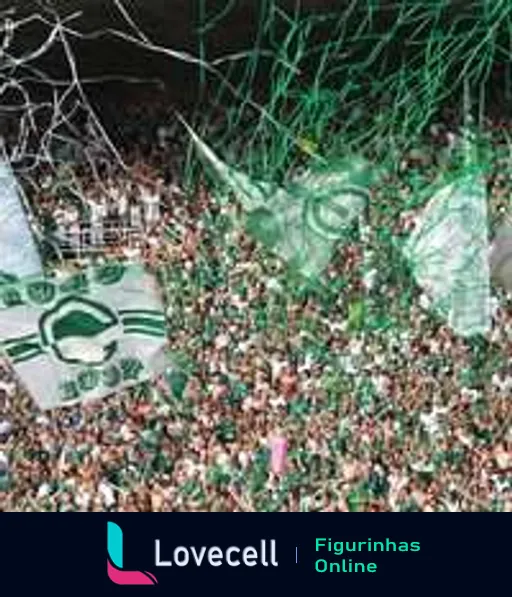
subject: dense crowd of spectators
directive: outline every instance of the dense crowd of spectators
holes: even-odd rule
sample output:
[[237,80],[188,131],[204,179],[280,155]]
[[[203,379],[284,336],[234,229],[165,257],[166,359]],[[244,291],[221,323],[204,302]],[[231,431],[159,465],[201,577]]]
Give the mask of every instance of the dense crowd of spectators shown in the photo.
[[[83,193],[78,203],[61,198],[41,177],[31,198],[40,218],[49,213],[63,236],[77,235],[77,222],[89,231],[84,245],[102,247],[108,254],[133,256],[131,236],[117,233],[128,228],[142,230],[136,249],[158,273],[165,293],[173,366],[161,379],[102,401],[43,413],[39,412],[4,362],[0,370],[0,511],[102,511],[441,511],[512,510],[512,413],[510,409],[512,318],[506,295],[495,309],[491,337],[467,342],[455,336],[444,323],[422,307],[422,295],[383,244],[387,231],[399,236],[408,227],[408,216],[392,219],[394,207],[414,190],[406,169],[424,168],[427,179],[438,164],[427,152],[417,152],[372,195],[368,227],[359,238],[339,248],[320,285],[309,285],[293,276],[280,260],[259,247],[235,224],[239,210],[235,201],[220,206],[203,186],[187,196],[165,169],[170,161],[164,128],[145,125],[146,133],[130,130],[126,162],[131,168],[101,172],[98,177],[77,173]],[[508,178],[499,174],[489,182],[491,213],[496,213],[509,202]],[[442,126],[430,131],[437,139]]]

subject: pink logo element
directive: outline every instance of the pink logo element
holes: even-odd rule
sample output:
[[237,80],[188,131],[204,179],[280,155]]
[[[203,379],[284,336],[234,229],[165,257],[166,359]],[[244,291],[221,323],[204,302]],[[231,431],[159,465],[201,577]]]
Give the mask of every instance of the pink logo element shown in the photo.
[[150,572],[134,571],[127,571],[118,569],[113,566],[109,560],[107,561],[108,570],[108,575],[111,581],[119,585],[152,585],[157,584],[156,578]]
[[146,571],[135,571],[123,570],[123,536],[122,529],[116,523],[107,522],[107,550],[108,554],[107,563],[107,568],[108,576],[113,583],[120,585],[153,585],[157,584],[156,578],[150,573]]

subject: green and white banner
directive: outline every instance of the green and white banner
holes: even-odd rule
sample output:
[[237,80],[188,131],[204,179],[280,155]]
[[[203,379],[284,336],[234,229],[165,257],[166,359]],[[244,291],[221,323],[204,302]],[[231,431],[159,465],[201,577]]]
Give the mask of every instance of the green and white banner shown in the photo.
[[307,278],[317,278],[327,268],[337,245],[342,243],[349,228],[364,211],[369,202],[369,190],[372,174],[366,161],[356,155],[317,171],[308,171],[300,177],[296,177],[283,188],[261,181],[254,181],[246,174],[231,167],[220,159],[213,151],[186,123],[182,121],[205,160],[212,166],[220,180],[236,195],[246,214],[245,221],[247,232]]
[[459,335],[466,337],[478,334],[486,334],[491,328],[491,301],[486,188],[482,177],[470,174],[462,177],[438,190],[430,200],[419,217],[416,226],[405,247],[405,255],[410,261],[415,278],[431,299],[433,308],[445,319],[450,327]]
[[153,278],[139,265],[112,263],[59,280],[34,278],[0,288],[0,338],[3,350],[20,378],[41,408],[47,409],[100,398],[126,387],[141,383],[162,372],[165,367],[166,326],[163,305]]

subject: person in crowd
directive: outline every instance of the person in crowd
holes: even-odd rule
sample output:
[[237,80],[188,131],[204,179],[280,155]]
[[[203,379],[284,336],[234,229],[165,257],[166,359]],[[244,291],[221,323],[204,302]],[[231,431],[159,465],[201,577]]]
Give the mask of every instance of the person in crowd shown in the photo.
[[102,247],[104,243],[105,234],[105,221],[107,214],[105,203],[99,191],[90,195],[88,202],[90,217],[90,243],[93,249],[94,248]]
[[136,188],[130,198],[129,206],[129,210],[130,226],[134,231],[138,231],[142,230],[143,225],[142,214],[142,210],[139,198],[140,198],[140,191]]
[[119,187],[119,193],[117,202],[118,210],[118,214],[121,228],[124,234],[129,226],[129,185],[125,182],[120,182]]
[[67,224],[69,239],[69,243],[72,251],[80,256],[82,245],[82,237],[80,215],[78,208],[74,205],[70,205],[67,209]]
[[[220,205],[205,184],[199,192],[185,191],[179,175],[164,171],[170,166],[162,146],[145,153],[137,145],[141,127],[166,121],[159,111],[144,100],[130,112],[130,138],[123,159],[129,167],[91,172],[82,165],[82,186],[90,214],[91,241],[105,259],[141,260],[159,273],[166,296],[166,309],[173,366],[153,383],[120,392],[98,402],[42,412],[37,409],[7,363],[0,362],[0,511],[337,511],[512,511],[512,422],[510,413],[512,313],[505,298],[495,312],[493,330],[485,345],[460,339],[421,305],[421,294],[402,281],[379,243],[386,226],[396,235],[407,233],[409,218],[389,220],[399,194],[405,205],[411,205],[411,191],[397,172],[376,190],[368,212],[373,226],[363,240],[350,240],[336,252],[320,287],[311,288],[290,275],[282,262],[254,242],[242,228],[229,224],[237,214],[235,202]],[[66,228],[66,207],[52,193],[52,184],[27,187],[33,205],[53,217],[60,231]],[[361,328],[346,325],[351,306],[361,300],[363,270],[370,255],[378,274],[364,296],[369,306]],[[119,218],[138,232],[105,241],[107,187],[112,188]],[[488,194],[491,214],[507,205],[510,183],[502,173]],[[167,191],[162,192],[158,178],[163,176]],[[434,177],[428,166],[421,165],[427,177]],[[159,195],[158,208],[147,198]],[[149,185],[145,195],[138,186]]]
[[142,200],[144,207],[144,219],[145,229],[149,231],[159,222],[160,216],[160,201],[161,185],[160,180],[142,189]]

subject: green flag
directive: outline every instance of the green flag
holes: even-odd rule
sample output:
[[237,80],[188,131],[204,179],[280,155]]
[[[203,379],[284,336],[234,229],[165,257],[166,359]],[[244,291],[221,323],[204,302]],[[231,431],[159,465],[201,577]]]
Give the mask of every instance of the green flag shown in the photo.
[[336,246],[343,238],[348,228],[362,212],[367,204],[369,196],[368,188],[371,181],[370,171],[365,160],[355,157],[315,172],[309,171],[295,178],[285,187],[274,186],[266,182],[254,181],[247,175],[224,163],[188,125],[184,123],[202,156],[213,168],[220,180],[235,193],[246,213],[246,228],[249,234],[265,245],[290,265],[309,278],[317,277],[328,265]]
[[67,405],[81,401],[100,398],[119,390],[142,382],[163,371],[165,364],[166,327],[163,306],[153,279],[142,266],[113,263],[62,280],[31,278],[0,288],[0,339],[3,350],[16,372],[39,406],[44,409]]
[[405,254],[411,262],[415,278],[431,299],[433,308],[444,317],[454,332],[464,337],[486,333],[491,328],[490,299],[490,282],[486,191],[484,182],[480,176],[471,174],[441,188],[428,203],[419,219],[405,247]]

